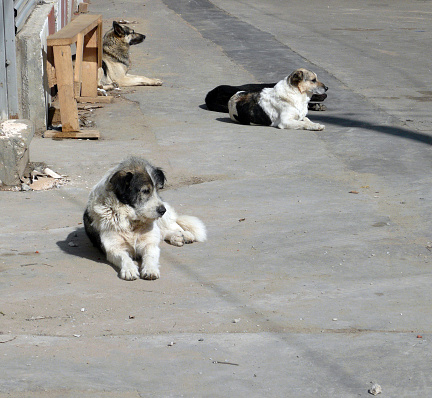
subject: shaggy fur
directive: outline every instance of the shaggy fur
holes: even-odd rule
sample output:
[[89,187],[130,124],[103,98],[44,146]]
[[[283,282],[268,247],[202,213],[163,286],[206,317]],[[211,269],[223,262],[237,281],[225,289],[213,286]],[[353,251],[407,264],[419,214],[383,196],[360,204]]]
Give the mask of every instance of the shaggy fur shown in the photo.
[[130,51],[130,46],[143,42],[146,36],[137,32],[126,26],[122,26],[114,20],[113,27],[104,35],[103,42],[103,46],[102,67],[99,71],[99,87],[108,90],[120,86],[125,87],[132,86],[147,85],[157,86],[162,85],[162,81],[158,79],[154,79],[136,75],[131,75],[127,73],[131,66]]
[[109,171],[96,186],[92,189],[84,215],[84,224],[86,232],[93,244],[106,254],[107,260],[119,269],[119,278],[127,280],[133,280],[139,278],[153,280],[160,277],[159,264],[160,251],[159,246],[161,240],[165,240],[176,246],[182,246],[186,243],[206,241],[206,229],[202,221],[195,217],[189,216],[178,216],[172,207],[162,201],[157,190],[163,188],[165,181],[165,174],[161,169],[153,166],[145,160],[137,157],[130,157]]
[[284,129],[324,130],[325,126],[320,124],[311,122],[306,116],[308,111],[308,104],[313,94],[322,95],[329,89],[322,83],[317,80],[316,74],[305,69],[298,69],[289,76],[279,82],[272,88],[265,88],[260,91],[242,91],[238,92],[231,97],[228,103],[229,113],[232,120],[244,124],[268,125]]

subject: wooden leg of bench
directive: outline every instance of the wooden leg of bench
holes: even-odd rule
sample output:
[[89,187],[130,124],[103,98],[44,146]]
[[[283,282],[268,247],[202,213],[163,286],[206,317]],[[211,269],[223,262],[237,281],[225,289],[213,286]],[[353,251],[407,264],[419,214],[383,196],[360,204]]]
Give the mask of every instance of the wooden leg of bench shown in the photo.
[[83,60],[82,65],[82,76],[81,97],[97,97],[98,68],[98,31],[96,27],[85,36],[84,39]]
[[76,54],[74,72],[74,93],[75,97],[79,97],[81,94],[81,79],[82,71],[83,53],[84,41],[84,37],[82,34],[78,34],[77,38],[76,47]]
[[62,127],[62,131],[79,131],[79,123],[77,105],[74,94],[73,73],[71,50],[70,45],[64,46],[53,46],[57,81],[58,93],[60,108]]
[[98,58],[98,68],[101,68],[102,66],[103,45],[103,36],[102,25],[102,21],[99,21],[97,28],[97,38]]

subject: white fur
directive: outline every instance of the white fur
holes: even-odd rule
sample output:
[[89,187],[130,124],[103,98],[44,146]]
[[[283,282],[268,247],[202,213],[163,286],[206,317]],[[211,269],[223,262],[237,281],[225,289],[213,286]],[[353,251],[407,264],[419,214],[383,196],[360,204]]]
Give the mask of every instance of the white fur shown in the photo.
[[128,73],[128,67],[122,63],[118,62],[107,61],[108,67],[108,72],[106,76],[105,76],[102,68],[99,68],[98,73],[98,86],[105,90],[110,90],[117,87],[150,86],[159,86],[163,84],[162,80],[158,79],[150,78],[144,76],[136,75],[132,75]]
[[228,102],[228,109],[231,120],[236,121],[237,119],[238,114],[236,104],[241,94],[245,92],[243,91],[238,91],[232,96]]
[[174,209],[166,202],[164,204],[167,210],[163,217],[162,217],[157,220],[157,224],[160,229],[162,239],[176,246],[182,246],[185,244],[196,242],[203,242],[207,239],[205,225],[201,220],[195,217],[184,215],[178,216]]
[[317,130],[324,130],[325,126],[311,121],[306,117],[308,110],[308,105],[310,98],[307,92],[301,93],[298,88],[288,83],[288,77],[277,83],[274,88],[265,88],[261,93],[259,104],[269,116],[272,122],[271,126],[277,127],[281,129],[294,129]]
[[[92,190],[90,194],[87,206],[87,211],[92,220],[91,226],[98,231],[108,261],[119,269],[119,278],[127,280],[133,280],[140,277],[144,279],[156,279],[160,277],[159,264],[160,251],[159,246],[161,239],[166,240],[176,246],[182,246],[186,243],[206,241],[206,229],[202,221],[195,217],[189,216],[178,216],[173,208],[161,200],[155,188],[151,197],[140,207],[135,209],[120,202],[113,191],[109,189],[110,179],[121,168],[117,166],[108,172]],[[161,205],[165,206],[166,210],[165,214],[158,218],[156,208]],[[142,258],[141,265],[137,262]]]
[[[325,126],[321,124],[312,122],[306,117],[308,110],[308,104],[313,94],[324,94],[327,89],[323,83],[317,81],[316,74],[305,69],[301,68],[294,72],[289,76],[280,81],[272,88],[265,88],[261,91],[258,104],[270,118],[271,122],[271,126],[286,129],[324,130]],[[237,121],[238,114],[236,105],[238,101],[244,101],[244,91],[239,91],[231,97],[228,103],[229,113],[232,120]],[[291,83],[291,78],[297,73],[301,73],[303,77],[301,81],[296,85]]]

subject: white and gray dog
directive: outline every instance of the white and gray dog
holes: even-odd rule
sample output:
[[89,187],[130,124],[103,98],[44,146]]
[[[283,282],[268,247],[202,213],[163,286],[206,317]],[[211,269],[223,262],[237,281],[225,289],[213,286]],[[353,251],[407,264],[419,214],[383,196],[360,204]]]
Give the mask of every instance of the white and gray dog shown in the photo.
[[159,168],[155,167],[145,160],[137,157],[130,157],[110,170],[91,191],[84,215],[84,224],[86,232],[93,244],[106,254],[107,260],[119,269],[119,278],[127,280],[133,280],[139,278],[153,280],[160,277],[159,265],[160,241],[164,240],[176,246],[182,246],[186,243],[206,241],[206,229],[202,221],[192,216],[178,216],[172,207],[162,200],[159,195],[158,190],[163,188],[166,178],[164,172]]

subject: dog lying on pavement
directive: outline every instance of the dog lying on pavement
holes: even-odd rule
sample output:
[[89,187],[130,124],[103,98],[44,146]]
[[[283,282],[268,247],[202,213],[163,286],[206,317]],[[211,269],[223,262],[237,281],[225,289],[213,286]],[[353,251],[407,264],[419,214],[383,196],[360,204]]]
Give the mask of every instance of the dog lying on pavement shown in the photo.
[[130,51],[130,46],[138,44],[144,41],[145,35],[136,32],[129,27],[121,25],[114,20],[112,28],[104,35],[103,42],[102,68],[99,69],[98,86],[106,91],[118,87],[125,87],[145,85],[146,86],[160,86],[163,82],[160,80],[137,75],[132,75],[127,73],[131,66]]
[[110,170],[91,191],[84,215],[84,222],[85,230],[92,243],[106,255],[107,260],[119,269],[119,278],[126,280],[134,280],[140,277],[144,279],[154,280],[160,277],[159,265],[160,241],[164,240],[176,246],[180,246],[197,241],[202,242],[206,240],[206,229],[202,221],[192,216],[178,216],[172,207],[161,199],[158,192],[164,185],[166,179],[163,171],[141,158],[135,157],[130,157]]
[[229,114],[231,119],[242,124],[249,124],[273,126],[282,129],[324,130],[325,126],[320,124],[311,122],[306,116],[308,111],[308,104],[313,94],[322,96],[328,89],[325,85],[317,80],[317,74],[302,68],[295,71],[285,78],[277,83],[273,88],[266,88],[256,91],[239,91],[231,97],[228,103]]
[[[273,88],[277,83],[258,83],[256,84],[247,84],[239,86],[223,85],[218,86],[207,93],[205,100],[206,105],[208,110],[223,113],[229,113],[228,106],[228,101],[233,95],[239,91],[260,91],[265,88]],[[307,108],[314,111],[326,111],[326,106],[320,102],[322,102],[327,98],[327,94],[319,94],[321,95],[313,94]]]

